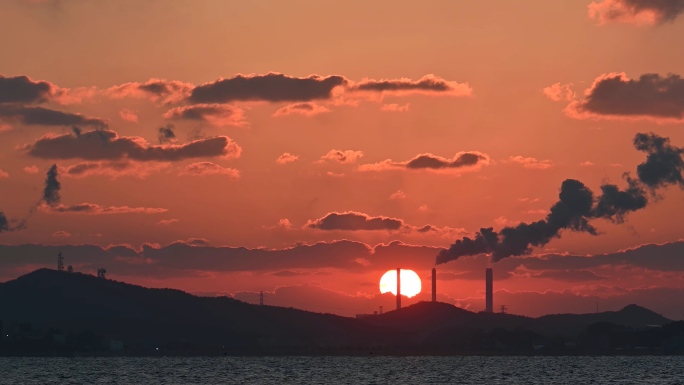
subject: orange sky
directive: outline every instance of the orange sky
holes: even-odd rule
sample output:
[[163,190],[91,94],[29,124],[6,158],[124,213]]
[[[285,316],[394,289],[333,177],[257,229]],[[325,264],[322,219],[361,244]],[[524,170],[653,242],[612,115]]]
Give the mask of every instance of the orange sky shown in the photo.
[[[622,173],[635,174],[647,155],[633,147],[634,134],[652,132],[684,148],[684,81],[675,76],[684,73],[684,52],[676,48],[684,31],[684,6],[658,9],[637,0],[422,1],[140,1],[13,0],[0,3],[0,53],[0,209],[10,221],[0,240],[0,281],[11,279],[36,267],[53,266],[57,249],[63,249],[67,263],[86,273],[105,265],[111,278],[151,286],[166,286],[209,295],[228,294],[254,302],[262,289],[274,304],[349,315],[393,306],[393,298],[379,295],[378,281],[388,268],[414,268],[423,279],[424,294],[429,298],[429,274],[439,250],[486,227],[500,228],[543,219],[558,198],[561,183],[568,178],[581,181],[598,196],[606,181],[626,188]],[[645,208],[628,214],[624,224],[593,218],[598,235],[566,230],[530,254],[491,263],[486,256],[466,257],[440,266],[439,299],[475,310],[483,309],[484,266],[495,268],[495,307],[505,303],[512,313],[532,315],[565,311],[593,311],[597,301],[613,310],[634,301],[677,319],[683,317],[674,300],[684,289],[684,244],[680,227],[684,193],[675,183],[660,188]],[[47,171],[55,163],[59,172],[61,206],[40,203]],[[419,166],[423,154],[442,168]],[[594,258],[592,263],[580,263],[563,255]],[[16,228],[32,207],[37,207],[22,229]],[[45,116],[42,108],[65,114]]]

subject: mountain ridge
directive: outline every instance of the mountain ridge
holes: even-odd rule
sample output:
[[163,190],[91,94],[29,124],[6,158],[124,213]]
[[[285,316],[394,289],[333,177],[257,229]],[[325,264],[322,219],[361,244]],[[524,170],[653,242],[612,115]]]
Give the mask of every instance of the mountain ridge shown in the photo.
[[669,324],[671,320],[638,305],[629,305],[619,311],[590,314],[556,314],[535,318],[511,314],[489,313],[476,313],[445,303],[422,302],[383,314],[356,319],[327,313],[317,313],[293,308],[253,305],[228,297],[200,297],[175,289],[156,289],[94,277],[86,274],[41,269],[0,284],[0,320],[13,323],[26,322],[45,328],[55,328],[64,333],[92,332],[105,338],[124,341],[131,346],[152,346],[177,341],[188,341],[196,346],[221,348],[234,354],[243,354],[286,350],[307,351],[319,349],[348,349],[364,347],[383,347],[389,349],[426,348],[444,345],[446,340],[457,344],[475,337],[484,338],[495,331],[507,330],[517,333],[523,329],[529,332],[527,338],[540,339],[559,334],[572,340],[591,324],[606,322],[633,328]]

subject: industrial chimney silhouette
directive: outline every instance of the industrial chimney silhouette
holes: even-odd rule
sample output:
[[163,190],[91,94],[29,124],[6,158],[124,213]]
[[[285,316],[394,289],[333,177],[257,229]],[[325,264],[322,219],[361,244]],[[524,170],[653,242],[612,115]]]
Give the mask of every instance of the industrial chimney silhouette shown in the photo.
[[438,300],[436,299],[437,293],[437,277],[436,268],[433,268],[432,271],[432,302],[436,302]]
[[486,271],[486,313],[493,313],[493,272],[492,268],[487,268]]
[[396,302],[397,310],[401,308],[401,282],[400,273],[401,269],[397,267],[397,274],[396,293],[397,291],[396,298]]

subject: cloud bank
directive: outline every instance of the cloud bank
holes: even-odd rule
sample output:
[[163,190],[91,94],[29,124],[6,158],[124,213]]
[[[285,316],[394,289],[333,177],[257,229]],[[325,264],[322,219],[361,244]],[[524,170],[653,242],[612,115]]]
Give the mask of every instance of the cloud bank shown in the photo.
[[590,17],[597,20],[599,24],[605,24],[611,22],[618,22],[645,25],[655,25],[673,21],[679,17],[684,11],[684,0],[603,0],[598,2],[592,2],[588,7]]

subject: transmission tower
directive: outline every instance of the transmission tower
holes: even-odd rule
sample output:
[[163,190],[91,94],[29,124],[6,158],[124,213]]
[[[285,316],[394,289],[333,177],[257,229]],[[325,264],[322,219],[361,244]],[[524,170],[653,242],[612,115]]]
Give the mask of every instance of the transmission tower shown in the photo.
[[263,306],[264,302],[264,296],[263,291],[260,291],[259,301],[259,305],[262,306]]
[[63,271],[64,269],[63,259],[64,259],[62,254],[63,253],[59,252],[57,258],[57,270],[59,271]]

